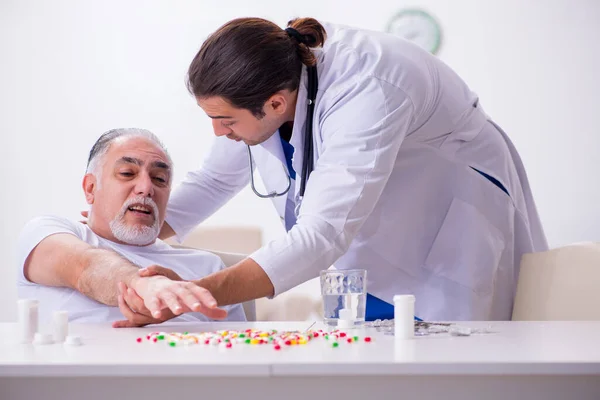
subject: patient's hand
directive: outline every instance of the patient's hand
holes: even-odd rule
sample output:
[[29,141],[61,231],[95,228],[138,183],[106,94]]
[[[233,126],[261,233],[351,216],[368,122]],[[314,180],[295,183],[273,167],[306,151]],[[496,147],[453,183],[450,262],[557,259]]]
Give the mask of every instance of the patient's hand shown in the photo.
[[123,283],[119,283],[119,308],[128,321],[116,321],[112,327],[130,327],[161,323],[182,313],[193,311],[200,312],[213,319],[222,319],[227,316],[227,312],[217,307],[216,301],[208,291],[190,282],[180,281],[179,282],[168,279],[163,276],[154,276],[135,280],[133,284],[135,288],[129,288]]
[[126,319],[125,320],[116,321],[112,324],[113,328],[141,327],[150,324],[156,324],[164,322],[177,316],[168,308],[161,310],[161,314],[160,318],[156,318],[152,317],[151,313],[146,307],[143,300],[133,289],[129,287],[123,282],[119,282],[118,286],[119,288],[118,305],[120,310]]

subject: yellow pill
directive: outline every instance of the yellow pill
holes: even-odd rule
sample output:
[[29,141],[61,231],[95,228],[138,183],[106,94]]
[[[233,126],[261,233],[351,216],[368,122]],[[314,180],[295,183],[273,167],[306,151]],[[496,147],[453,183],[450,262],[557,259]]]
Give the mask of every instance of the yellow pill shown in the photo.
[[308,343],[307,342],[307,341],[303,339],[300,339],[298,342],[298,343],[303,345]]
[[252,339],[251,342],[251,344],[255,345],[260,343],[261,342],[257,339]]
[[262,337],[266,337],[269,336],[268,333],[262,333],[258,336]]
[[290,341],[291,343],[291,345],[296,345],[298,343],[297,340],[296,341],[295,339]]

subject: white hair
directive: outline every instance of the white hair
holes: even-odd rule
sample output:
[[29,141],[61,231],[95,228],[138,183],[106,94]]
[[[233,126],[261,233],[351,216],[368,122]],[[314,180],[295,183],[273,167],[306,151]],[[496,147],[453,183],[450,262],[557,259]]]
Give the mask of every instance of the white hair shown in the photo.
[[165,154],[172,169],[172,161],[167,149],[157,136],[149,130],[137,128],[120,128],[118,129],[113,129],[102,134],[93,146],[89,154],[86,171],[86,173],[91,173],[95,175],[99,185],[101,178],[101,169],[102,162],[112,143],[119,138],[132,137],[140,137],[148,139],[159,147]]

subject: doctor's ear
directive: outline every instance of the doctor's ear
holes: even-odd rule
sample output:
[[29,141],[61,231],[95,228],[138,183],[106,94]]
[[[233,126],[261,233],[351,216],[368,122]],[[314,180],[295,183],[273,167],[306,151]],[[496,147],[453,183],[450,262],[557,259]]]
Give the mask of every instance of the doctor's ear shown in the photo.
[[267,101],[265,107],[270,111],[276,114],[284,114],[287,110],[287,108],[290,104],[290,94],[289,90],[281,90],[270,97]]
[[97,181],[96,176],[90,173],[88,173],[84,176],[82,184],[87,204],[93,204],[95,196],[95,192],[97,188]]

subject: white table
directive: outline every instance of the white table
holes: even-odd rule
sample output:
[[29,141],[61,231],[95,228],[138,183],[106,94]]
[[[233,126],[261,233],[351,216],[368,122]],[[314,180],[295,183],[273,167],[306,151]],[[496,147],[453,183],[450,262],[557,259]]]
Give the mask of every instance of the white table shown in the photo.
[[[357,333],[361,336],[373,336],[373,343],[341,343],[337,349],[324,340],[311,341],[308,345],[288,347],[276,352],[270,345],[254,346],[239,344],[230,349],[202,345],[169,347],[166,343],[136,342],[136,338],[158,330],[170,332],[197,332],[223,329],[242,330],[248,328],[288,330],[308,328],[308,323],[259,323],[182,324],[134,329],[113,329],[105,325],[70,325],[70,332],[82,336],[85,345],[77,348],[61,345],[37,346],[16,344],[16,324],[0,324],[0,399],[119,399],[218,398],[277,398],[294,399],[329,398],[394,399],[403,398],[426,399],[600,399],[600,322],[544,322],[465,323],[460,325],[475,327],[492,326],[495,333],[466,337],[436,336],[418,337],[409,341],[399,341],[372,328]],[[317,324],[312,329],[325,328]]]

